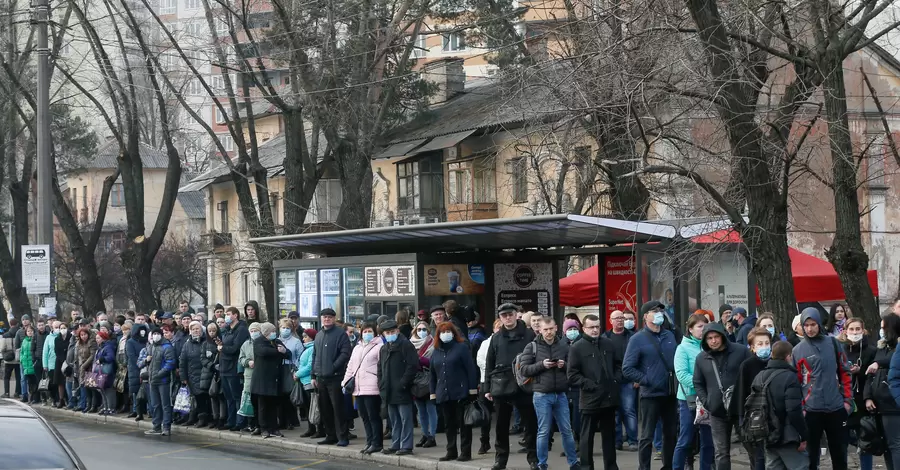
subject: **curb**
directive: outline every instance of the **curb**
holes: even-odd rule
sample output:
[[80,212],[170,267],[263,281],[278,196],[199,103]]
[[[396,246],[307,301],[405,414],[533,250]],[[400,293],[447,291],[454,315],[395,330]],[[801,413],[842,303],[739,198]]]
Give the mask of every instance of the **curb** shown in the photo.
[[[325,446],[283,439],[264,439],[260,437],[214,430],[174,426],[170,429],[173,434],[200,436],[204,438],[258,445],[268,447],[302,452],[318,456],[360,461],[368,461],[397,467],[424,470],[490,470],[490,466],[484,467],[456,462],[443,462],[418,456],[396,456],[380,454],[362,455],[357,448],[345,448],[334,446]],[[153,426],[148,420],[137,422],[131,419],[121,417],[97,415],[45,407],[36,407],[34,410],[45,416],[63,417],[83,422],[104,424],[109,423],[140,429],[149,429]]]

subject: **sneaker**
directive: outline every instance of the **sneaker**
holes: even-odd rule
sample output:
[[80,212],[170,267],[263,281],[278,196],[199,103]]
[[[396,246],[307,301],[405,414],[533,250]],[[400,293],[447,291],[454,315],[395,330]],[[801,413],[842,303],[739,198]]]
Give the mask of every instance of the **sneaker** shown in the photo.
[[628,443],[623,446],[623,449],[628,452],[637,452],[638,448],[637,444],[632,443]]
[[160,435],[162,434],[162,430],[160,429],[151,429],[144,432],[145,435]]
[[657,451],[654,456],[654,460],[662,460],[662,455],[661,451]]
[[163,436],[169,436],[171,433],[169,429],[164,429],[161,433],[160,435]]

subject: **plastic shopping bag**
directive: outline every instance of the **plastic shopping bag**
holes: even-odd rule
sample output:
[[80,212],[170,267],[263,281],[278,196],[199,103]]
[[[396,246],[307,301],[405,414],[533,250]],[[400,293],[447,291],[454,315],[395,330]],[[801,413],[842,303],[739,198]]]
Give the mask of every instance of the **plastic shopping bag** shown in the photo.
[[190,412],[191,406],[191,398],[189,389],[185,385],[179,389],[175,400],[174,407],[174,411],[178,413],[182,413],[186,414]]
[[251,400],[250,393],[244,392],[242,395],[242,397],[239,408],[237,412],[238,415],[246,417],[252,417],[255,415]]

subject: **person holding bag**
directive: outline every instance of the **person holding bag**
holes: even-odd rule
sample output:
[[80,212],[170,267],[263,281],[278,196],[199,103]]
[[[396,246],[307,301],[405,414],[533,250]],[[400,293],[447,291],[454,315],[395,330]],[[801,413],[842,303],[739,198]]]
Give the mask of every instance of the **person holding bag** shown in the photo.
[[[431,397],[442,410],[446,427],[447,442],[446,453],[439,461],[457,460],[463,462],[471,460],[472,436],[472,427],[465,425],[463,417],[465,405],[469,400],[477,397],[479,373],[469,348],[459,331],[450,321],[437,324],[435,345],[430,364],[430,383]],[[462,436],[457,450],[457,435]]]
[[314,342],[317,332],[313,329],[306,329],[301,332],[305,348],[300,358],[297,372],[295,374],[295,380],[299,381],[303,387],[304,399],[303,409],[301,411],[302,415],[306,417],[308,422],[308,430],[300,437],[307,438],[313,437],[321,439],[325,437],[324,430],[320,425],[317,431],[317,424],[313,420],[309,418],[312,405],[313,396],[316,392],[312,384],[311,374],[315,343]]
[[674,366],[676,377],[680,383],[677,392],[679,411],[680,430],[673,458],[673,470],[683,470],[688,460],[692,460],[692,451],[695,435],[699,430],[700,448],[699,470],[710,470],[714,459],[714,449],[710,425],[695,425],[696,401],[696,394],[693,383],[693,377],[696,359],[702,351],[701,345],[703,329],[710,322],[707,316],[699,314],[694,314],[687,320],[687,333],[675,352]]
[[93,370],[94,384],[101,395],[102,399],[102,407],[99,415],[105,415],[114,414],[116,403],[116,391],[114,386],[116,359],[116,341],[110,337],[109,333],[101,331],[97,333],[95,338],[98,348],[94,360]]
[[35,373],[35,366],[32,353],[30,354],[34,340],[34,329],[31,325],[24,327],[25,335],[21,342],[22,350],[30,352],[26,354],[21,354],[20,361],[25,382],[27,385],[27,389],[28,404],[34,404],[37,398],[36,390],[37,388],[37,379]]
[[[436,446],[435,437],[438,421],[436,402],[427,395],[423,397],[416,396],[414,401],[417,410],[420,427],[422,431],[422,438],[417,442],[416,447],[430,448]],[[434,350],[434,339],[429,330],[429,324],[425,321],[420,321],[416,324],[410,340],[418,354],[420,370],[417,374],[429,374],[430,359]]]
[[[239,353],[238,364],[238,368],[243,368],[243,384],[242,393],[239,402],[239,406],[237,422],[242,425],[246,419],[247,426],[242,428],[240,432],[246,432],[253,433],[258,431],[258,404],[253,400],[251,392],[252,382],[254,374],[255,363],[254,358],[254,346],[256,339],[261,337],[260,329],[262,324],[257,322],[248,327],[250,338],[241,345]],[[225,422],[220,422],[218,429],[221,430],[227,429]],[[227,414],[224,418],[227,420]]]
[[381,399],[378,384],[377,371],[382,343],[381,338],[375,336],[375,326],[368,323],[363,325],[361,333],[363,340],[353,348],[346,372],[341,384],[344,392],[352,394],[356,399],[356,403],[365,428],[366,440],[366,445],[359,453],[370,454],[383,451],[383,436],[381,424]]

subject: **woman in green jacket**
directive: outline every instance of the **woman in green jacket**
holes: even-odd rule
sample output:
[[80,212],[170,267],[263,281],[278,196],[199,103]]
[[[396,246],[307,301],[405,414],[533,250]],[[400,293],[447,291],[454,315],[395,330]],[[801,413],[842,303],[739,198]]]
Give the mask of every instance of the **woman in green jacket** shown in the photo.
[[[674,359],[674,371],[679,384],[677,396],[679,406],[680,428],[673,459],[673,470],[683,470],[688,458],[693,456],[692,451],[695,434],[695,404],[696,396],[693,384],[694,368],[697,356],[701,353],[702,333],[704,327],[710,320],[703,314],[693,314],[686,323],[687,331],[681,344],[677,347]],[[714,450],[710,425],[699,425],[700,451],[700,470],[710,470],[714,457]]]
[[37,389],[37,380],[35,374],[35,368],[33,355],[31,352],[34,339],[34,329],[32,325],[25,328],[25,336],[22,341],[21,346],[21,350],[25,352],[20,355],[20,360],[28,390],[29,404],[34,404],[37,397],[36,387]]

